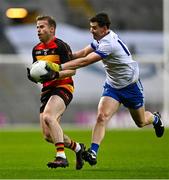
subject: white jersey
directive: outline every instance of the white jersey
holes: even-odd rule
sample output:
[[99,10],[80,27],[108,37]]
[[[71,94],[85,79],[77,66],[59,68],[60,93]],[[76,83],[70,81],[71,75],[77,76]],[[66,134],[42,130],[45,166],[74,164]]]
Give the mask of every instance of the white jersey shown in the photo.
[[91,46],[95,51],[95,53],[99,54],[102,58],[103,65],[105,69],[106,73],[106,82],[114,88],[120,89],[121,88],[128,86],[128,85],[133,83],[138,80],[139,76],[139,70],[138,63],[132,59],[132,57],[127,47],[119,38],[117,34],[110,30],[110,32],[100,40],[98,41],[94,40],[91,44]]

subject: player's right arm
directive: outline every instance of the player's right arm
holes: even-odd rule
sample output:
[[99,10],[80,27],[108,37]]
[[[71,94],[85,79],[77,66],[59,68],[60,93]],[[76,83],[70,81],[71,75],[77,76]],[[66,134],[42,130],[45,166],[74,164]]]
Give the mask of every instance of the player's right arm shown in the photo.
[[83,49],[73,54],[73,60],[66,62],[60,65],[56,64],[54,69],[52,67],[53,71],[57,72],[65,70],[75,70],[79,68],[87,66],[96,62],[100,61],[102,58],[99,54],[95,53],[93,48],[90,46],[88,46]]
[[[27,67],[27,78],[31,81],[35,83],[38,83],[31,77],[30,72],[30,68]],[[35,46],[32,50],[32,56],[33,62],[32,62],[33,64],[36,60],[37,61],[35,54]]]
[[[51,70],[56,72],[56,73],[60,72],[60,73],[64,70],[75,70],[81,67],[83,67],[96,62],[102,59],[101,58],[98,54],[97,54],[92,51],[94,51],[92,47],[89,44],[88,46],[74,53],[73,54],[73,60],[66,62],[60,65],[53,63],[52,62],[48,64],[48,66]],[[62,68],[63,65],[63,70]],[[64,75],[63,76],[64,78]]]
[[89,44],[88,46],[80,50],[73,53],[73,59],[78,59],[76,58],[84,57],[91,53],[92,51],[93,53],[93,50]]

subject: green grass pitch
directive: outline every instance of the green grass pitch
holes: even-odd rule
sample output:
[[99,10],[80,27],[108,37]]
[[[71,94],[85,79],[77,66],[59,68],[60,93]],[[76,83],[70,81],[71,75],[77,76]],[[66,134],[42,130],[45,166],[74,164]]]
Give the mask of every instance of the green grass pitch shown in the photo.
[[[92,168],[86,162],[82,170],[75,170],[75,155],[73,151],[66,149],[66,153],[69,163],[69,167],[65,168],[50,169],[46,167],[47,162],[54,159],[55,151],[53,145],[48,143],[43,140],[40,130],[35,130],[31,131],[27,130],[20,131],[0,130],[0,179],[146,179],[169,179],[169,129],[166,129],[164,136],[161,138],[156,138],[152,128],[148,129],[144,128],[145,129],[130,130],[132,129],[122,130],[117,130],[115,129],[107,131],[105,138],[99,149],[98,160],[98,164]],[[87,130],[65,130],[65,133],[80,142],[84,142],[89,147],[90,143],[91,131]]]

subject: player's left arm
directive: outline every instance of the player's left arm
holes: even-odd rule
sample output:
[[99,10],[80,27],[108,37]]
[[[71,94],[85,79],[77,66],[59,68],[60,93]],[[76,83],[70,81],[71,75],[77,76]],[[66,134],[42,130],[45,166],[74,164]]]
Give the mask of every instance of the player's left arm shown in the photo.
[[91,52],[91,53],[84,57],[75,59],[71,61],[65,63],[61,65],[61,69],[63,70],[70,69],[74,70],[77,69],[84,67],[99,61],[103,58],[98,54],[94,52]]
[[45,79],[50,80],[48,79],[52,80],[57,79],[61,79],[66,77],[70,77],[76,74],[76,70],[61,70],[60,64],[59,66],[58,64],[51,62],[47,62],[47,66],[46,69],[48,70],[48,74],[43,77],[44,79],[45,81]]
[[61,78],[62,80],[62,78],[74,76],[76,74],[76,70],[61,70],[63,71],[59,71],[59,80]]
[[[64,70],[62,71],[60,64],[57,64],[52,62],[48,62],[47,64],[47,68],[49,72],[49,79],[61,79],[66,77],[70,77],[74,75],[75,75],[76,71],[77,70]],[[71,49],[69,45],[61,40],[58,39],[59,52],[60,58],[60,63],[64,63],[68,61],[71,61],[73,57]]]

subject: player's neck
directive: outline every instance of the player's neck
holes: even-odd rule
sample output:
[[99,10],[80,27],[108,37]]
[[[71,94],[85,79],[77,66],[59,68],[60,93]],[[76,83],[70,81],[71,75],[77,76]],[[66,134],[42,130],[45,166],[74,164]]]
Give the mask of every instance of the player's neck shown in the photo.
[[47,44],[48,44],[57,37],[53,36],[51,36],[49,39],[42,43]]
[[99,37],[101,38],[96,41],[99,41],[103,38],[110,33],[110,30],[106,30],[108,31],[105,31],[101,37]]

